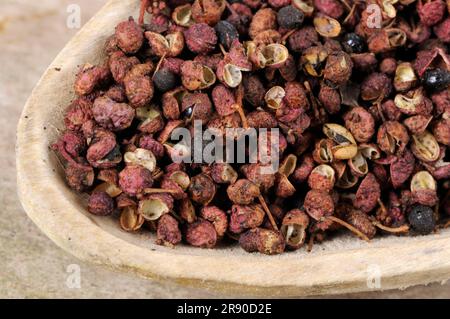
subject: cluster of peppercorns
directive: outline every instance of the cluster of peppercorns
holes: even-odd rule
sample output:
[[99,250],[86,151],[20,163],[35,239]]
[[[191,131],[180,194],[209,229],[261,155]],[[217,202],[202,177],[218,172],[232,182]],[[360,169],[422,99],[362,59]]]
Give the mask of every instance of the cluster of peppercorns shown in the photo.
[[[96,215],[119,213],[120,226],[126,231],[136,231],[143,226],[156,233],[158,244],[172,246],[184,241],[193,246],[212,248],[220,241],[238,241],[243,249],[269,254],[298,249],[308,242],[320,241],[344,227],[363,239],[369,240],[379,232],[400,234],[429,233],[441,226],[450,215],[450,165],[448,161],[450,141],[450,56],[447,51],[450,40],[450,1],[436,0],[228,0],[142,0],[138,22],[131,18],[120,23],[105,45],[106,62],[101,65],[84,65],[76,76],[74,88],[77,97],[68,107],[65,117],[66,130],[52,147],[61,159],[69,186],[78,191],[89,193],[88,211]],[[170,160],[174,149],[170,134],[178,127],[192,128],[194,119],[225,134],[225,128],[277,128],[281,130],[279,149],[281,166],[275,174],[262,174],[263,162],[241,164],[215,163],[209,165],[175,163]],[[377,20],[370,5],[379,7],[379,25],[373,25]]]

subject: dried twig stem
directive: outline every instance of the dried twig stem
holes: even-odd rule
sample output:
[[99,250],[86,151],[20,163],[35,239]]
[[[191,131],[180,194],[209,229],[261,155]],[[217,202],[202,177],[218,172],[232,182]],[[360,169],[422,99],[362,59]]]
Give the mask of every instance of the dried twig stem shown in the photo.
[[144,16],[147,8],[150,4],[150,0],[141,0],[139,16],[138,21],[139,26],[144,24]]
[[266,203],[262,195],[260,194],[258,197],[259,200],[263,208],[267,215],[272,226],[274,230],[278,231],[278,228],[274,219],[271,213],[269,208]]
[[374,220],[373,219],[372,224],[375,226],[384,231],[392,233],[405,233],[409,231],[409,226],[407,225],[403,225],[399,227],[394,227],[396,228],[385,226],[378,221]]
[[233,107],[238,113],[241,119],[243,128],[246,129],[248,129],[249,128],[247,119],[243,109],[243,102],[242,104],[244,94],[244,90],[242,84],[240,84],[237,89],[236,102],[237,103],[233,105]]
[[325,220],[329,219],[330,220],[339,224],[345,227],[362,239],[368,242],[371,240],[364,234],[353,226],[346,222],[334,216],[328,216],[323,218]]
[[178,192],[177,190],[168,189],[158,188],[146,188],[145,190],[144,188],[144,193],[147,194],[164,193],[174,194]]

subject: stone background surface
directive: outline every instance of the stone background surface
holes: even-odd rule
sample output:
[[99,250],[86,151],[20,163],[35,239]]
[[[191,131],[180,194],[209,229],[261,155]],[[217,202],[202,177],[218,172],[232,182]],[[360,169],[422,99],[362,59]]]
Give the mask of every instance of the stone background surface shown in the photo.
[[[19,202],[16,193],[15,155],[14,150],[16,125],[23,106],[32,89],[45,69],[64,45],[78,30],[66,27],[67,9],[70,4],[77,4],[81,9],[81,23],[83,24],[104,4],[105,0],[1,0],[0,5],[0,166],[2,172],[0,179],[0,298],[207,298],[211,297],[224,298],[234,296],[221,296],[215,292],[181,287],[165,283],[158,283],[126,274],[113,272],[103,268],[82,262],[59,248],[52,242],[28,219]],[[417,297],[430,298],[450,297],[450,283],[445,285],[435,284],[425,287],[414,287],[401,291],[374,292],[346,295],[342,297],[363,298],[396,298],[400,297],[413,298]],[[73,264],[79,265],[81,270],[81,288],[69,289],[66,284],[68,276],[67,267]]]

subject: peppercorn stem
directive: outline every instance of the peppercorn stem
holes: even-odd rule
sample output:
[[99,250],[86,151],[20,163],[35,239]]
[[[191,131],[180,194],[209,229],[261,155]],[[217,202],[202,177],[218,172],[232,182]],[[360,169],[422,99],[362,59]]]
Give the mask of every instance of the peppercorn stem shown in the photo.
[[345,2],[347,1],[343,1],[343,2],[347,7],[349,9],[349,13],[348,14],[344,20],[342,24],[346,24],[352,17],[353,16],[356,9],[356,4],[352,4],[354,5],[351,7]]
[[237,13],[229,3],[228,1],[224,1],[227,8],[230,12],[232,15],[238,15]]
[[328,219],[341,225],[345,227],[362,239],[368,242],[371,240],[364,234],[353,226],[346,222],[334,216],[328,216],[323,218],[324,220]]
[[145,190],[144,188],[144,193],[148,194],[161,193],[167,193],[172,194],[179,193],[177,192],[179,191],[170,189],[156,188],[146,188]]
[[158,71],[159,71],[160,67],[166,56],[166,53],[164,53],[161,57],[159,61],[158,62],[152,77],[153,78]]
[[164,172],[159,168],[154,168],[156,169],[152,172],[152,176],[153,180],[157,180],[161,178],[163,176]]
[[351,7],[346,0],[341,0],[341,1],[344,5],[345,6],[346,6],[348,10],[351,10]]
[[403,225],[399,227],[395,227],[395,228],[385,226],[379,222],[373,219],[372,224],[375,226],[387,232],[394,233],[404,233],[409,231],[409,226],[407,225]]
[[247,119],[242,106],[243,94],[244,96],[243,87],[241,83],[238,87],[237,92],[236,100],[236,104],[233,105],[233,107],[238,113],[241,119],[243,128],[245,129],[249,128]]
[[261,194],[257,196],[263,208],[267,215],[272,226],[274,230],[278,231],[278,228],[274,219],[271,213],[269,208],[266,203],[262,195]]
[[138,21],[139,26],[144,24],[144,18],[145,12],[148,6],[149,6],[149,1],[151,0],[141,0],[140,11]]
[[295,29],[293,29],[289,31],[281,37],[280,42],[280,43],[284,45],[286,41],[289,37],[290,36],[297,30]]
[[377,201],[380,206],[380,208],[383,212],[384,214],[387,210],[385,206],[381,200],[380,199],[379,197],[377,200]]

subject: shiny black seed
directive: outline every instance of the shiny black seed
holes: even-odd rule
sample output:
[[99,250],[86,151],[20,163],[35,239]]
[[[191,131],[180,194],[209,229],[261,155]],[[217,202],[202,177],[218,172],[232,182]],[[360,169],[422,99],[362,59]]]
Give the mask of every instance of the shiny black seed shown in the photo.
[[443,90],[449,86],[450,82],[450,72],[442,69],[430,69],[432,70],[427,70],[424,74],[422,80],[424,86],[428,89],[434,91],[439,91]]
[[187,108],[183,111],[182,110],[181,116],[183,119],[187,119],[187,120],[191,119],[193,112],[193,106],[191,106]]
[[220,21],[216,24],[215,29],[216,33],[218,37],[219,42],[227,51],[230,47],[233,40],[240,38],[237,30],[234,25],[230,23],[227,21]]
[[304,15],[303,12],[291,5],[282,8],[278,11],[277,16],[277,21],[280,27],[286,29],[294,29],[299,28],[302,24],[304,19]]
[[154,74],[153,78],[153,82],[155,86],[159,91],[164,92],[165,92],[172,89],[176,86],[176,76],[171,72],[167,69],[160,69]]
[[366,44],[365,40],[361,37],[354,33],[347,33],[344,37],[343,42],[342,44],[345,51],[350,54],[351,53],[361,53],[365,51],[366,49]]
[[411,226],[415,231],[421,234],[429,234],[434,230],[435,226],[434,213],[431,207],[422,205],[416,205],[412,207],[412,208],[408,216],[408,219]]

